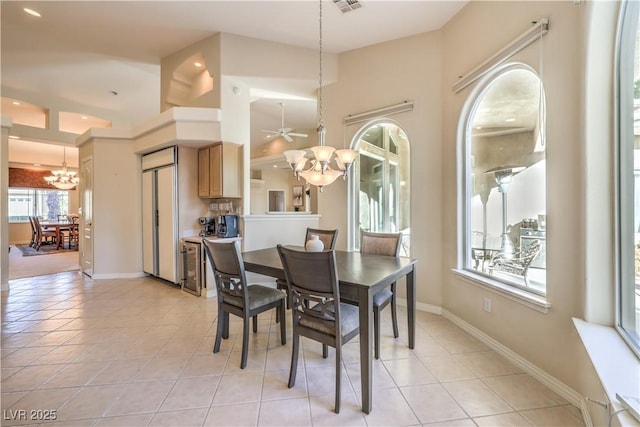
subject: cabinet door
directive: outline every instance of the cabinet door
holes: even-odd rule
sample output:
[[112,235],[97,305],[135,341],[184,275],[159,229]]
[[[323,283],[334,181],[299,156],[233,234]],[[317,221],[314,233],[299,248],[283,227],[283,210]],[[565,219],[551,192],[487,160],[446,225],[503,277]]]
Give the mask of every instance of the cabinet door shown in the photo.
[[198,196],[201,197],[206,198],[210,196],[210,152],[209,148],[205,148],[198,151]]
[[210,180],[209,197],[223,197],[223,174],[222,154],[223,145],[219,144],[209,148],[210,164],[209,175],[210,173]]

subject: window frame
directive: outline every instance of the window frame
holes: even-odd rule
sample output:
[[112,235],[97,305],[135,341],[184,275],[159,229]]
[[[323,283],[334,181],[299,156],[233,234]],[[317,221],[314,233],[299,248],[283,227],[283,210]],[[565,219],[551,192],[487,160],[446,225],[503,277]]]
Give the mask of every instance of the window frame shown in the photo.
[[[532,72],[542,81],[541,77],[535,69],[528,65],[521,62],[513,61],[496,65],[482,77],[469,94],[462,109],[458,123],[457,136],[458,149],[457,154],[458,236],[457,264],[453,271],[471,283],[502,294],[508,298],[521,303],[546,314],[551,305],[547,299],[548,291],[539,292],[516,281],[482,272],[470,267],[472,259],[471,200],[473,184],[471,170],[472,166],[471,143],[469,136],[471,129],[471,122],[484,96],[495,80],[504,74],[514,70],[526,70]],[[544,82],[541,82],[542,111],[543,117],[538,119],[542,123],[546,123],[546,115]],[[546,140],[546,129],[543,129],[543,139]],[[547,192],[547,184],[545,179],[545,195]]]
[[62,202],[63,206],[66,203],[68,211],[70,200],[69,190],[34,188],[18,187],[9,187],[7,197],[8,214],[7,215],[9,224],[21,224],[29,222],[28,218],[24,220],[12,220],[9,214],[11,201],[10,200],[12,196],[11,191],[14,190],[23,193],[32,198],[31,205],[27,216],[38,216],[38,219],[45,220],[44,216],[38,213],[42,210],[40,207],[39,200],[43,200],[47,193],[52,192],[58,192],[61,197],[66,198],[66,202]]
[[[623,316],[628,315],[630,309],[635,310],[634,300],[635,296],[635,253],[627,249],[635,246],[634,217],[635,213],[634,204],[635,181],[636,173],[634,165],[634,117],[624,112],[634,109],[633,85],[635,68],[634,61],[636,49],[636,38],[640,17],[640,3],[625,0],[621,6],[616,38],[614,92],[615,137],[614,148],[614,181],[615,195],[614,199],[615,281],[615,329],[635,354],[640,358],[640,331],[634,330],[635,336],[624,328]],[[631,145],[632,156],[628,155],[628,146]],[[636,325],[638,321],[634,316],[632,320]],[[623,82],[632,82],[630,87]],[[624,285],[633,282],[633,286]],[[635,53],[628,55],[629,50]]]

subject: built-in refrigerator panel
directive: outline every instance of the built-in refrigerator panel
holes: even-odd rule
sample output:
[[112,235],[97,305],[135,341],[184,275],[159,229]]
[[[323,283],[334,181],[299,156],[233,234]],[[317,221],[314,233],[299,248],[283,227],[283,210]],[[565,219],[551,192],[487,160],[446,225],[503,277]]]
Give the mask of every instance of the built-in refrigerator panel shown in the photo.
[[178,213],[176,147],[171,147],[142,157],[143,176],[142,181],[142,216],[143,252],[143,271],[156,277],[178,284],[179,282],[178,265]]
[[156,200],[158,213],[156,217],[157,233],[157,243],[158,277],[168,280],[174,283],[179,283],[178,264],[176,245],[178,241],[177,232],[177,205],[176,170],[175,166],[156,169]]

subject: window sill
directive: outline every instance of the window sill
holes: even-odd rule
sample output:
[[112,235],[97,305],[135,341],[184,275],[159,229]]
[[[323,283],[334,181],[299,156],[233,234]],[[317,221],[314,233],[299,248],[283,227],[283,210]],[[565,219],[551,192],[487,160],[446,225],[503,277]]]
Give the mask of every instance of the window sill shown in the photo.
[[466,270],[456,269],[451,270],[466,281],[474,285],[498,294],[527,307],[545,314],[547,313],[551,305],[545,298],[505,284],[497,280],[493,280],[485,276],[474,274]]
[[[640,391],[640,361],[613,327],[592,324],[577,318],[573,318],[573,322],[584,345],[607,396],[608,400],[613,404],[610,413],[622,409],[622,405],[617,401],[616,394],[639,397]],[[631,414],[625,411],[618,414],[620,425],[637,425],[638,423]]]

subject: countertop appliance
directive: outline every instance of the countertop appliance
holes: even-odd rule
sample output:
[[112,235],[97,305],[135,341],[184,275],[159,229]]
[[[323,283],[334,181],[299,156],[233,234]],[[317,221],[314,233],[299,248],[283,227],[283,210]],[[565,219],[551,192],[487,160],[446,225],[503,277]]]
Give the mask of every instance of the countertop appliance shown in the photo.
[[238,215],[221,215],[217,217],[217,223],[216,227],[217,231],[217,236],[223,238],[238,237]]
[[199,217],[199,223],[201,227],[201,231],[200,231],[199,235],[203,237],[215,235],[216,223],[215,217]]

